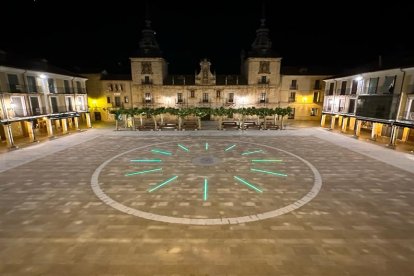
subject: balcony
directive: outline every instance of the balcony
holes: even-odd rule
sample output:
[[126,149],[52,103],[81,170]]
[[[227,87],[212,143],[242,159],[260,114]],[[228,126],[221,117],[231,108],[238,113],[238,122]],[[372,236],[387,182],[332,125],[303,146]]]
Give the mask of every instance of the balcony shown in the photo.
[[153,81],[151,80],[141,80],[141,84],[144,85],[152,85],[153,83]]
[[293,85],[291,84],[289,87],[290,90],[298,90],[298,85],[297,84]]
[[5,89],[1,89],[0,93],[1,92],[10,93],[37,93],[42,91],[42,90],[41,86],[33,86],[27,85],[29,86],[17,84],[6,84],[6,85]]
[[262,99],[264,98],[260,98],[257,103],[260,104],[265,104],[269,103],[269,99],[268,98]]
[[182,99],[177,99],[176,101],[176,105],[181,105],[185,104],[185,101]]
[[341,88],[337,89],[337,95],[346,95],[350,94],[350,88]]
[[290,102],[296,102],[296,98],[294,97],[290,97],[288,98],[288,102],[292,103]]

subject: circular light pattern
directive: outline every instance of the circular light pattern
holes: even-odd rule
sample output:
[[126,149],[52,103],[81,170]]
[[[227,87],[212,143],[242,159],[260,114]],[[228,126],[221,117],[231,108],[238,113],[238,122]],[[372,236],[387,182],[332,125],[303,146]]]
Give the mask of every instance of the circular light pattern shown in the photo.
[[129,150],[114,156],[103,163],[96,169],[91,178],[91,187],[95,194],[108,205],[122,212],[146,219],[171,223],[203,225],[237,224],[267,219],[285,214],[301,207],[316,197],[322,187],[322,180],[318,171],[310,162],[290,152],[267,145],[244,141],[232,141],[221,139],[194,139],[155,143]]

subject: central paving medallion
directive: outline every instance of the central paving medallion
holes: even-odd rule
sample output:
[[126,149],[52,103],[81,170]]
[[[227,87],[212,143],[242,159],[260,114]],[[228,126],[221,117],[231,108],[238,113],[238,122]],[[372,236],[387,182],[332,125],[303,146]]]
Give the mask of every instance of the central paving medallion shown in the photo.
[[234,141],[226,139],[202,138],[198,137],[150,144],[117,154],[100,165],[93,174],[91,181],[92,189],[101,200],[113,208],[128,214],[152,220],[174,223],[208,225],[245,223],[275,217],[292,211],[306,204],[316,196],[321,188],[322,182],[319,172],[310,162],[291,152],[269,145],[240,140]]

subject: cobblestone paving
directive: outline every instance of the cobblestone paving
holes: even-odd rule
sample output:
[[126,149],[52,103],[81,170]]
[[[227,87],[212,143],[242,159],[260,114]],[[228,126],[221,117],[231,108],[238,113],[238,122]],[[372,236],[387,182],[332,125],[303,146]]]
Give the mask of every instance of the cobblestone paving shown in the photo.
[[[382,162],[310,136],[250,137],[132,137],[107,134],[0,173],[0,275],[316,275],[414,275],[414,197],[413,174]],[[91,178],[96,169],[107,161],[99,176],[99,184],[103,191],[114,200],[132,208],[161,215],[188,218],[219,218],[225,216],[244,216],[280,208],[298,199],[311,189],[314,177],[309,167],[288,152],[310,161],[320,174],[323,182],[319,195],[302,207],[280,216],[246,223],[215,225],[199,225],[168,223],[136,217],[119,211],[100,200],[91,189]],[[250,157],[268,159],[283,158],[282,164],[252,165]],[[164,160],[159,164],[132,164],[131,159],[156,159]],[[210,166],[204,166],[192,161],[199,156],[215,158]],[[286,173],[286,178],[251,171],[251,168]],[[147,191],[171,176],[179,176],[176,180],[164,185],[152,193]],[[261,189],[260,193],[234,179],[235,174]],[[209,180],[208,200],[203,199],[203,179]],[[161,171],[125,176],[126,173],[162,168]],[[151,152],[152,148],[172,152],[171,156]],[[256,150],[265,152],[244,156],[240,154]],[[185,145],[191,152],[180,149],[177,144]],[[233,150],[223,151],[234,144],[238,145]]]

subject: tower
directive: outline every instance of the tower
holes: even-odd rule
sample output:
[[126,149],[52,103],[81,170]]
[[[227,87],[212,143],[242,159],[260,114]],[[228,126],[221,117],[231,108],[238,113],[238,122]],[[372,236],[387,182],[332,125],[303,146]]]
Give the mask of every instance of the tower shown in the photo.
[[256,31],[256,37],[251,46],[251,51],[249,51],[247,57],[244,62],[244,73],[249,85],[260,84],[279,85],[280,81],[280,71],[281,59],[272,49],[272,43],[269,37],[269,30],[265,23],[266,21],[263,7],[263,12],[260,27]]
[[167,62],[162,57],[162,53],[158,44],[155,37],[156,33],[151,27],[151,23],[147,12],[147,17],[145,21],[146,27],[142,31],[142,35],[141,39],[139,43],[139,48],[132,58],[130,56],[131,66],[131,71],[133,84],[149,84],[162,85],[164,79],[168,73]]

